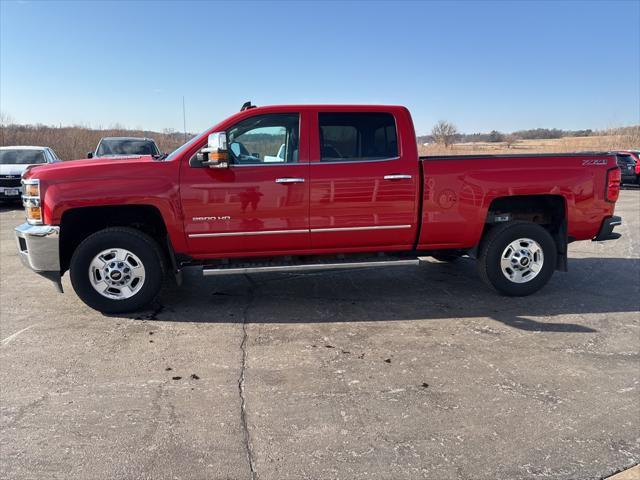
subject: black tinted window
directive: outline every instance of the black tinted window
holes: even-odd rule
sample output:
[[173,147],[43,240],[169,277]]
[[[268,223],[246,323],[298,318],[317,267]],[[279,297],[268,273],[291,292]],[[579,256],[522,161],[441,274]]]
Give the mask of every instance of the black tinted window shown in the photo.
[[635,163],[634,159],[629,155],[619,155],[621,154],[617,155],[617,161],[618,165],[622,165],[633,164]]
[[158,151],[154,143],[148,140],[128,139],[106,139],[101,141],[96,153],[97,156],[120,155],[157,155]]
[[387,113],[319,113],[321,161],[350,161],[383,159],[397,157],[398,153],[397,135],[394,117]]
[[39,150],[0,150],[0,164],[18,164],[22,165],[46,163],[46,159],[43,151]]

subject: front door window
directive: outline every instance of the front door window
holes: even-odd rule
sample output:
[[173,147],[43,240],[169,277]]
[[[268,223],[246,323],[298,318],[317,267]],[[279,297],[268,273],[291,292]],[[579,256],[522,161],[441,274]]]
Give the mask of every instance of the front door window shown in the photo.
[[235,165],[280,164],[298,163],[299,141],[299,114],[268,114],[255,116],[240,122],[229,129],[227,134],[231,163]]

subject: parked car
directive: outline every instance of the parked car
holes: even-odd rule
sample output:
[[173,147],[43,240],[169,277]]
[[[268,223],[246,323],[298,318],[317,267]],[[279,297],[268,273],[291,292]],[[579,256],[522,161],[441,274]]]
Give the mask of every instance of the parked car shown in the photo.
[[47,147],[33,146],[7,146],[5,147],[0,147],[0,200],[20,200],[21,192],[21,176],[26,169],[31,165],[60,162],[60,160],[51,148]]
[[[24,179],[27,222],[15,228],[19,253],[26,266],[54,281],[61,290],[60,277],[68,270],[74,290],[86,304],[105,313],[139,310],[157,297],[166,272],[180,284],[182,268],[196,267],[205,275],[216,275],[418,265],[425,254],[449,261],[466,254],[477,260],[481,279],[502,294],[516,296],[529,295],[546,285],[555,270],[567,271],[567,244],[577,240],[612,240],[621,235],[612,231],[622,220],[613,213],[620,189],[620,170],[612,153],[419,157],[410,111],[401,106],[322,106],[278,106],[244,109],[183,145],[165,158],[147,156],[122,159],[117,171],[109,160],[80,161],[29,169]],[[277,162],[265,161],[269,156],[283,159]]]
[[618,151],[616,154],[616,161],[621,170],[621,184],[640,184],[640,166],[636,154],[630,151]]
[[126,157],[134,155],[145,155],[160,156],[160,151],[154,140],[149,138],[127,137],[104,137],[99,142],[94,152],[87,152],[87,158],[102,157]]
[[621,169],[622,179],[622,184],[636,184],[640,185],[640,151],[630,150],[626,151],[620,151],[616,152],[617,162]]

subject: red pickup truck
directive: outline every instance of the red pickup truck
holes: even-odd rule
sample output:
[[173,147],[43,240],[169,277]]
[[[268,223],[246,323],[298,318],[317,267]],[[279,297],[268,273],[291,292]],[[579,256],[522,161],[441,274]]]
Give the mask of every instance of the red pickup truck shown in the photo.
[[620,170],[610,153],[531,155],[419,157],[410,111],[400,106],[304,105],[245,108],[182,146],[166,157],[140,156],[117,160],[81,160],[31,168],[23,175],[23,198],[28,222],[15,229],[19,253],[27,266],[55,282],[61,291],[60,277],[69,269],[74,290],[86,304],[105,313],[139,310],[155,298],[167,273],[181,283],[181,269],[192,265],[208,275],[414,265],[428,255],[447,262],[464,255],[477,259],[481,279],[502,294],[517,296],[532,294],[546,284],[555,270],[567,271],[567,244],[575,240],[606,240],[620,237],[612,229],[622,221],[613,213],[620,186]]

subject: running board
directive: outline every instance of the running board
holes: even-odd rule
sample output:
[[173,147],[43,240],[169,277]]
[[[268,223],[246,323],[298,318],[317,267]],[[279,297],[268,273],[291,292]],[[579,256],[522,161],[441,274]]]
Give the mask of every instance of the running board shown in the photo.
[[420,260],[416,258],[405,259],[357,261],[352,261],[330,262],[324,263],[320,262],[310,263],[294,263],[288,264],[284,263],[280,264],[276,263],[251,263],[236,265],[213,267],[204,267],[202,272],[204,276],[257,273],[278,272],[290,272],[313,271],[346,269],[399,266],[416,266],[420,264]]

